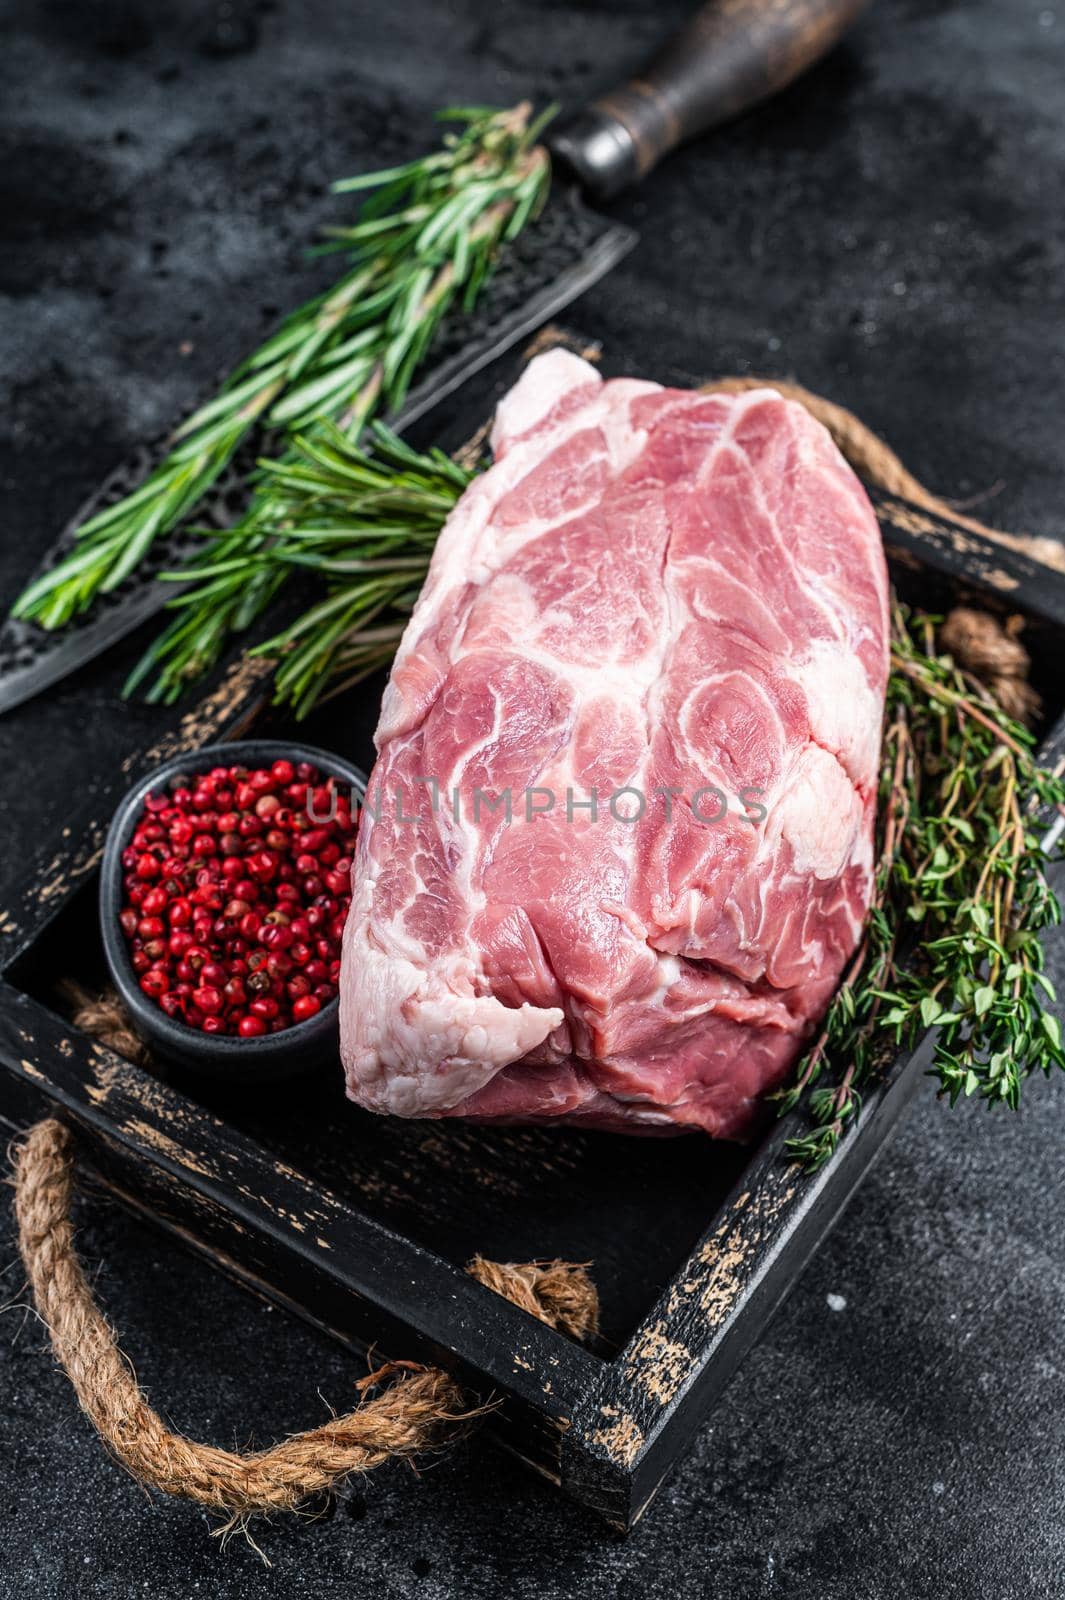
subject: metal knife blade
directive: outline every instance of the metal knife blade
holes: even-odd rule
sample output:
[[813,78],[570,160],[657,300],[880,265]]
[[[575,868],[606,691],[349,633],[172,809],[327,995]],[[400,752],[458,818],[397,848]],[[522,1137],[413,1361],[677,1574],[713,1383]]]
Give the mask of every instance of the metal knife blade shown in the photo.
[[[638,236],[632,229],[600,217],[574,193],[557,192],[536,226],[521,235],[499,266],[473,312],[444,326],[431,354],[429,370],[390,423],[401,432],[486,365],[555,316],[600,279],[635,246]],[[80,669],[164,607],[184,586],[159,580],[158,573],[175,568],[202,546],[202,538],[179,529],[156,544],[145,563],[114,592],[100,597],[84,618],[55,633],[9,618],[0,628],[0,713],[8,711]],[[49,569],[72,548],[76,529],[89,517],[134,489],[167,450],[166,435],[130,456],[101,483],[62,532],[33,576]],[[196,511],[196,525],[221,529],[234,521],[246,501],[246,476],[263,447],[258,438],[239,451]]]

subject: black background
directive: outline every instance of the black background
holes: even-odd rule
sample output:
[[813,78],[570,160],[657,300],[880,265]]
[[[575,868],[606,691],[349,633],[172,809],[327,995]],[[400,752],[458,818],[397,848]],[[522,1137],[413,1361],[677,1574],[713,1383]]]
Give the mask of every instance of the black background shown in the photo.
[[[99,1451],[23,1302],[8,1221],[0,1245],[0,1593],[189,1596],[699,1595],[832,1598],[1060,1596],[1065,1555],[1065,1248],[1060,1221],[1065,1083],[1037,1084],[1016,1119],[938,1108],[927,1091],[672,1481],[625,1544],[476,1440],[414,1472],[396,1467],[343,1494],[331,1519],[261,1529],[270,1569],[239,1539],[223,1551],[196,1510],[148,1499]],[[412,155],[432,141],[431,110],[448,101],[577,100],[636,63],[691,3],[368,0],[183,0],[29,1],[4,5],[0,73],[0,373],[0,591],[10,599],[54,530],[111,464],[170,420],[316,281],[301,252],[318,224],[347,214],[325,191],[329,179]],[[859,411],[927,483],[1007,527],[1055,535],[1064,528],[1065,11],[1056,0],[878,0],[847,46],[775,104],[675,158],[617,211],[643,230],[641,248],[569,315],[571,322],[669,383],[726,371],[789,374]],[[99,1199],[83,1203],[81,1244],[143,1381],[180,1427],[222,1443],[263,1442],[351,1404],[352,1363],[288,1317],[268,1311]],[[118,708],[114,691],[134,647],[0,722],[0,894],[28,850],[60,823],[70,792],[151,732],[151,712]]]

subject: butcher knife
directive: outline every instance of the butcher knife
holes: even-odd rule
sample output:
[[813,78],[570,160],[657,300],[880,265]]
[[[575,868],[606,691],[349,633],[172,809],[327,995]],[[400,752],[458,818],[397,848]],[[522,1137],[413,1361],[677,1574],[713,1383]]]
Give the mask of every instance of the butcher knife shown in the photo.
[[[509,246],[473,313],[446,322],[433,347],[427,372],[390,424],[401,432],[473,374],[558,313],[602,277],[638,242],[634,230],[596,214],[585,199],[606,199],[646,177],[664,155],[683,142],[752,107],[784,87],[832,48],[868,0],[709,0],[640,74],[561,123],[547,138],[555,174],[550,202],[538,222]],[[149,558],[114,591],[100,596],[86,616],[53,633],[11,618],[0,629],[0,711],[11,709],[80,668],[164,606],[181,588],[157,576],[180,565],[202,546],[201,534],[181,529],[155,543]],[[169,438],[163,437],[138,451],[106,479],[61,534],[34,576],[46,572],[68,553],[84,520],[133,490],[166,453]],[[262,441],[249,440],[195,512],[196,528],[226,527],[240,508],[242,489]]]

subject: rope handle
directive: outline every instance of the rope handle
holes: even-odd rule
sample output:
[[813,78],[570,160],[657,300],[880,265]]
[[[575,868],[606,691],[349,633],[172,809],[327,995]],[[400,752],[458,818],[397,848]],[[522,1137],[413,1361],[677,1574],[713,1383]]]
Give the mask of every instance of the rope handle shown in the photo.
[[[228,1515],[232,1527],[253,1514],[295,1510],[310,1497],[335,1488],[352,1473],[368,1471],[391,1459],[410,1458],[437,1446],[489,1409],[471,1405],[454,1378],[442,1370],[403,1361],[388,1362],[355,1385],[362,1396],[391,1378],[388,1387],[350,1412],[260,1451],[241,1453],[195,1442],[171,1430],[147,1401],[107,1319],[97,1305],[74,1246],[71,1205],[74,1182],[74,1143],[68,1128],[53,1118],[34,1125],[15,1155],[15,1204],[19,1244],[38,1313],[49,1329],[56,1357],[71,1381],[81,1407],[110,1452],[139,1482]],[[598,1310],[596,1290],[584,1267],[559,1261],[518,1265],[489,1262],[477,1256],[467,1269],[480,1281],[551,1326],[581,1339],[596,1330]]]

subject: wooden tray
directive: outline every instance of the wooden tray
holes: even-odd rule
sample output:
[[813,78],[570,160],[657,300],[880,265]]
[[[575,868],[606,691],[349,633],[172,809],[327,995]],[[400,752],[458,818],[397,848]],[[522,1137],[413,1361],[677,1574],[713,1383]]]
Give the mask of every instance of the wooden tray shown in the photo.
[[[476,1394],[502,1400],[487,1427],[527,1463],[622,1530],[631,1526],[859,1183],[928,1066],[930,1041],[893,1061],[829,1164],[814,1178],[803,1176],[782,1157],[792,1119],[777,1123],[755,1149],[713,1144],[698,1136],[669,1142],[551,1129],[506,1129],[373,1118],[344,1101],[339,1073],[250,1093],[132,1065],[76,1030],[65,1010],[56,979],[71,976],[90,986],[104,976],[94,905],[100,844],[114,805],[131,781],[167,755],[242,733],[255,718],[264,732],[285,733],[286,721],[263,709],[261,671],[237,664],[192,712],[160,712],[158,743],[132,753],[121,771],[92,773],[91,796],[30,868],[0,922],[0,1119],[15,1129],[57,1109],[79,1134],[83,1153],[118,1196],[249,1287],[294,1311],[353,1349],[446,1365]],[[1065,636],[1065,579],[1029,560],[894,497],[874,495],[895,580],[902,593],[935,610],[963,600],[1025,615],[1036,683],[1047,703],[1046,752],[1053,759],[1065,746],[1057,663]],[[503,1261],[557,1256],[590,1263],[602,1300],[603,1334],[593,1350],[555,1333],[469,1278],[463,1266],[476,1251]],[[366,765],[381,685],[377,680],[316,714],[300,731]],[[512,358],[478,379],[464,415],[432,418],[419,432],[452,448],[470,434],[518,370]]]

